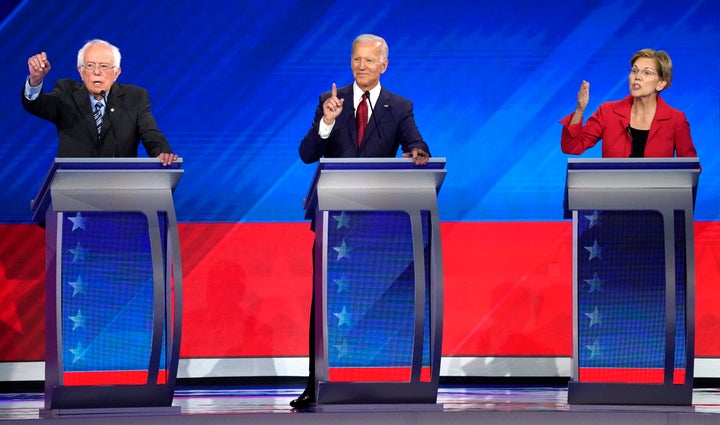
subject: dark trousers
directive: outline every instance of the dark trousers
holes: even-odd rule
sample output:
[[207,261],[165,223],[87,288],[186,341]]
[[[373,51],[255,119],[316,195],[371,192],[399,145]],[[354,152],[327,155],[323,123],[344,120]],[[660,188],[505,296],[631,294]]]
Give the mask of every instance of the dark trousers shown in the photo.
[[309,371],[306,386],[306,392],[310,394],[314,399],[315,395],[315,302],[316,298],[315,287],[316,270],[315,265],[315,244],[313,241],[312,254],[312,262],[313,266],[312,281],[312,292],[309,325],[309,339],[308,337],[309,344],[308,348],[309,354]]

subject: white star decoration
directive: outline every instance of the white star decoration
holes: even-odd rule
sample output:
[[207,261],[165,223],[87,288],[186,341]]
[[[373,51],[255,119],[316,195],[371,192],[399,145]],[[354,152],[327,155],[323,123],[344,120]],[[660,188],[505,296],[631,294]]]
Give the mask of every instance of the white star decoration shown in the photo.
[[78,243],[74,249],[69,249],[69,250],[73,255],[72,263],[75,263],[79,261],[83,261],[84,262],[85,257],[85,253],[86,251],[82,248],[80,243],[78,241]]
[[72,295],[73,297],[79,293],[85,293],[85,286],[80,275],[79,274],[77,280],[73,282],[69,282],[69,284],[73,289],[73,293]]
[[592,279],[587,279],[583,280],[590,286],[589,292],[591,293],[597,291],[602,292],[602,286],[604,282],[604,280],[599,279],[597,272],[595,272]]
[[85,316],[83,316],[81,311],[79,308],[76,316],[69,316],[70,320],[74,321],[73,322],[73,327],[72,329],[73,331],[80,327],[86,327],[86,320]]
[[592,260],[593,258],[597,258],[601,259],[602,250],[600,246],[598,244],[595,240],[593,246],[587,247],[584,248],[590,253],[589,256],[588,261]]
[[350,258],[350,255],[349,255],[352,250],[352,248],[348,247],[345,241],[344,239],[339,247],[333,247],[333,251],[334,249],[338,254],[336,261],[337,260],[338,261],[343,258]]
[[595,340],[593,344],[594,345],[589,345],[585,347],[590,350],[590,359],[592,359],[598,357],[602,357],[600,344],[598,340]]
[[350,217],[344,212],[346,211],[342,211],[340,215],[333,216],[333,220],[334,218],[337,222],[337,226],[336,229],[339,229],[343,227],[350,229],[350,224],[349,226]]
[[350,322],[352,315],[350,312],[349,313],[344,305],[340,313],[334,313],[332,314],[338,318],[338,324],[337,326],[339,327],[344,324],[351,326],[351,322]]
[[348,290],[349,286],[349,281],[345,275],[343,274],[341,278],[339,279],[335,279],[334,281],[337,285],[338,286],[337,293],[339,293]]
[[597,211],[593,211],[592,215],[585,215],[584,217],[589,221],[589,225],[588,228],[591,228],[599,224],[599,215]]
[[68,217],[68,218],[73,224],[72,231],[74,231],[79,228],[85,230],[86,230],[85,225],[85,218],[83,217],[82,216],[80,212],[77,212],[75,217]]
[[77,346],[73,349],[69,349],[69,351],[73,354],[73,358],[72,362],[73,364],[80,360],[84,355],[87,351],[87,348],[83,346],[81,342],[78,342]]
[[590,320],[589,327],[591,327],[594,325],[598,325],[602,324],[602,320],[601,316],[597,307],[595,307],[594,311],[591,313],[585,313],[585,314]]

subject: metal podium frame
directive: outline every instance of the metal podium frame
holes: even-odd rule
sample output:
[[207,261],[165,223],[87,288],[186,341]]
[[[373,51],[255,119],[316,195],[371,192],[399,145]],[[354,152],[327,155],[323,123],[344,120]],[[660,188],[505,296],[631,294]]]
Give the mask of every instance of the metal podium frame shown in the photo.
[[[573,218],[573,357],[571,377],[568,388],[568,403],[573,404],[610,404],[691,405],[692,394],[694,359],[694,333],[695,279],[693,217],[695,196],[700,170],[698,158],[657,158],[609,159],[568,159],[565,201],[565,218]],[[578,214],[579,210],[626,211],[653,211],[661,213],[664,234],[665,294],[665,343],[663,384],[620,382],[580,382],[579,363],[578,258]],[[675,214],[678,210],[683,212],[684,226],[677,224],[684,231],[685,285],[685,317],[676,317],[676,239]],[[685,377],[683,383],[674,383],[676,339],[676,321],[685,321]]]
[[[45,408],[40,411],[42,416],[65,416],[122,412],[162,414],[179,414],[180,408],[172,406],[179,358],[182,310],[182,269],[177,224],[172,193],[183,174],[181,159],[166,168],[155,158],[56,158],[32,204],[33,221],[44,223],[46,230],[46,348],[45,371]],[[147,218],[152,270],[152,318],[149,360],[146,384],[110,385],[65,385],[64,376],[62,321],[62,259],[64,255],[62,247],[64,212],[121,212],[140,213]],[[166,375],[166,379],[157,380],[161,369]],[[162,351],[165,355],[164,364],[160,365]]]
[[[436,403],[441,355],[443,300],[443,276],[437,196],[446,174],[444,158],[431,158],[427,166],[415,166],[409,158],[364,158],[340,159],[322,158],[304,202],[307,218],[313,220],[315,232],[315,283],[315,353],[315,365],[317,405],[406,404]],[[414,335],[410,382],[328,382],[328,307],[327,300],[328,278],[328,235],[329,211],[355,212],[396,211],[406,212],[410,217],[414,264]],[[430,364],[430,378],[421,382],[423,328],[426,318],[426,276],[429,276]],[[429,211],[430,255],[428,265],[423,252],[423,231],[420,214]]]

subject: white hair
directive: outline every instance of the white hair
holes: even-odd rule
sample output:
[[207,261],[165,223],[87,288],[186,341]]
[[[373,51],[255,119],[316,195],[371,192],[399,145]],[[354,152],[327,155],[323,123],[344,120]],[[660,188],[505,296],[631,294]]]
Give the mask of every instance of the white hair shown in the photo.
[[77,59],[77,66],[78,68],[84,65],[84,59],[85,53],[88,47],[95,45],[104,45],[110,48],[112,52],[114,61],[112,66],[118,67],[120,66],[121,58],[121,54],[118,48],[110,43],[104,40],[98,39],[94,39],[87,42],[82,46],[78,52]]
[[381,49],[381,61],[385,61],[389,55],[389,48],[386,41],[382,37],[372,34],[361,34],[354,39],[352,46],[353,52],[356,44],[362,42],[376,42]]

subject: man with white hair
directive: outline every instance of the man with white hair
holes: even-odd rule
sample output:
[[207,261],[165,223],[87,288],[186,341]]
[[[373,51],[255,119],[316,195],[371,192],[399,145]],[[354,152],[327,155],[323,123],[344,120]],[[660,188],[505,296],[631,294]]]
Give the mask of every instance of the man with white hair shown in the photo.
[[116,83],[121,71],[120,64],[121,56],[118,48],[104,40],[95,39],[87,42],[78,52],[77,67],[82,83],[71,79],[61,79],[56,82],[52,92],[46,93],[43,89],[43,82],[52,67],[45,51],[28,58],[29,76],[24,85],[22,103],[25,110],[34,115],[54,123],[58,132],[59,139],[57,157],[137,157],[139,144],[141,140],[149,157],[157,157],[163,165],[168,165],[179,158],[172,151],[167,139],[159,129],[150,108],[149,94],[146,89],[133,85]]

